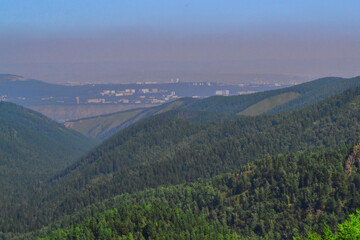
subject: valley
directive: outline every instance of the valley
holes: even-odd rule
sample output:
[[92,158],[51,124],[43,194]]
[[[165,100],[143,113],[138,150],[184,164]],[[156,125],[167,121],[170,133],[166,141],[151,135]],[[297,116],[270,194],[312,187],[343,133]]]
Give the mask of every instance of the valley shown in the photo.
[[[33,111],[8,102],[1,102],[0,109],[3,131],[2,149],[7,155],[1,166],[3,173],[9,174],[0,180],[5,184],[2,191],[11,193],[1,201],[1,239],[66,239],[73,235],[77,239],[111,239],[119,235],[125,239],[136,238],[156,238],[160,236],[191,236],[195,239],[244,239],[289,239],[297,236],[304,238],[312,232],[322,233],[325,222],[332,230],[360,207],[357,196],[360,169],[358,161],[358,144],[360,133],[360,90],[358,77],[349,79],[337,78],[324,78],[293,87],[240,96],[216,97],[201,99],[185,98],[156,107],[130,110],[66,123],[68,128],[75,128],[88,137],[69,129]],[[23,153],[35,148],[37,154],[46,150],[40,158],[30,155],[16,155],[22,151],[8,148],[18,146],[19,131],[33,137],[38,136],[40,143],[26,138],[21,140]],[[32,131],[47,126],[44,137]],[[16,126],[17,122],[30,126],[29,131]],[[68,146],[79,146],[77,153],[67,150]],[[15,177],[30,172],[35,173],[25,178]],[[68,139],[52,138],[63,134]],[[30,144],[44,146],[44,150]],[[147,225],[140,224],[146,217]],[[24,163],[17,167],[20,158]],[[191,224],[186,226],[185,219]]]

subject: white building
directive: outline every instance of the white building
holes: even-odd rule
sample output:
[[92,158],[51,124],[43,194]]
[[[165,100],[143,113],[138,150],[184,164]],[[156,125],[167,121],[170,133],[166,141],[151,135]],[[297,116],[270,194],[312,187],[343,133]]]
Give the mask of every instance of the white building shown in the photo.
[[221,96],[229,96],[229,90],[216,90],[215,93],[216,95]]
[[105,103],[105,99],[100,98],[98,99],[89,99],[88,98],[87,103]]

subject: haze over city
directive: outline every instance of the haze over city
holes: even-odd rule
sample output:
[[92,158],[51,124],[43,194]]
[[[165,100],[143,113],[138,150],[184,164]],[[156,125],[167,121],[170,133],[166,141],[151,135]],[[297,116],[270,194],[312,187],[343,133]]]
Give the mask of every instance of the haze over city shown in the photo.
[[172,78],[179,78],[184,81],[210,81],[234,83],[254,81],[291,81],[300,82],[326,76],[352,77],[358,74],[360,59],[360,3],[356,1],[275,1],[268,5],[266,1],[223,1],[81,1],[7,1],[0,2],[0,72],[20,75],[55,83],[73,82],[80,83],[88,82],[105,83],[128,83],[140,81],[168,81]]

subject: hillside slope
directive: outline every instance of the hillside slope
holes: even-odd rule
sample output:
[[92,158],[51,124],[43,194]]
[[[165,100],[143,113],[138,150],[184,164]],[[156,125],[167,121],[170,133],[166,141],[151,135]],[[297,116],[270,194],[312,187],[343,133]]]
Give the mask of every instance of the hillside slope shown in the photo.
[[68,128],[72,129],[92,138],[103,140],[109,137],[114,134],[118,131],[127,127],[143,119],[168,111],[180,108],[185,106],[193,102],[194,100],[190,98],[185,98],[176,101],[164,104],[160,106],[149,108],[141,108],[118,112],[116,113],[104,115],[72,121],[69,121],[63,124]]
[[[256,161],[229,173],[220,175],[214,178],[181,185],[151,189],[132,194],[124,194],[100,203],[95,204],[75,214],[65,218],[61,221],[38,232],[34,235],[49,235],[48,239],[53,239],[57,236],[81,236],[86,235],[88,239],[93,239],[101,233],[115,236],[129,236],[130,232],[133,236],[142,237],[150,236],[154,239],[161,236],[170,236],[183,229],[176,225],[180,220],[171,216],[175,208],[178,216],[183,216],[185,211],[189,219],[193,219],[192,215],[201,216],[201,222],[204,227],[215,223],[219,226],[210,228],[206,232],[210,238],[224,234],[228,228],[238,233],[228,240],[237,237],[241,239],[292,239],[296,236],[306,236],[311,231],[322,232],[324,223],[328,224],[332,230],[350,214],[360,208],[360,190],[359,143],[354,146],[342,146],[336,150],[321,150],[313,152],[306,151],[288,155],[269,156],[262,160]],[[195,221],[187,231],[194,229],[199,229],[199,225]],[[141,219],[147,218],[146,225],[141,223]],[[54,228],[59,230],[49,234]],[[183,224],[184,229],[189,225]],[[357,159],[353,163],[350,159]]]
[[[262,111],[258,111],[254,114],[252,110],[249,115],[254,115],[258,115],[264,113],[274,113],[295,110],[321,101],[329,97],[340,93],[346,90],[360,85],[360,77],[348,78],[330,77],[326,77],[294,86],[277,90],[273,90],[264,92],[247,95],[224,97],[221,96],[211,97],[201,100],[187,107],[188,110],[203,111],[222,113],[228,113],[248,115],[246,111],[247,109],[257,107],[254,109],[263,108]],[[281,101],[279,100],[271,104],[264,100],[268,99],[274,101],[274,96],[284,96],[285,93],[292,94]],[[269,105],[266,109],[263,105]],[[258,104],[262,102],[264,104]]]
[[[340,93],[353,87],[360,86],[360,77],[346,79],[342,78],[329,77],[316,80],[295,86],[282,89],[269,91],[246,95],[225,97],[219,96],[206,98],[201,100],[193,99],[182,99],[156,107],[143,110],[137,109],[137,110],[121,112],[113,114],[78,120],[65,123],[68,128],[78,131],[87,136],[103,140],[120,130],[148,117],[153,116],[168,110],[178,110],[179,114],[169,114],[173,118],[179,118],[194,121],[206,121],[220,119],[236,118],[240,116],[255,116],[268,113],[275,113],[300,109],[309,105],[318,103],[326,98]],[[198,118],[199,114],[206,115],[206,118]],[[219,114],[225,114],[223,117]]]
[[65,127],[33,111],[8,102],[0,102],[0,200],[1,218],[6,219],[6,217],[2,214],[12,203],[13,198],[22,201],[24,197],[31,189],[35,184],[42,181],[56,172],[64,168],[74,162],[75,160],[95,146],[95,142],[76,132],[65,128]]
[[66,166],[95,145],[95,142],[74,131],[72,131],[34,111],[21,107],[12,103],[4,102],[0,102],[0,138],[1,160],[1,166],[20,168],[29,173],[36,169],[43,169],[49,171],[57,170]]
[[[199,124],[181,120],[164,118],[160,115],[141,122],[120,132],[106,141],[92,152],[70,167],[55,177],[44,186],[41,193],[32,196],[36,205],[30,210],[21,212],[22,219],[26,219],[26,228],[34,229],[63,215],[69,214],[88,205],[117,194],[140,191],[147,188],[193,181],[200,177],[212,177],[264,157],[269,154],[288,153],[306,149],[313,150],[320,148],[333,148],[345,143],[355,142],[360,134],[360,88],[354,88],[320,103],[298,111],[269,115],[211,122]],[[7,218],[8,225],[3,225],[3,231],[7,231],[19,224],[15,219]],[[9,217],[17,214],[15,209],[7,209]]]

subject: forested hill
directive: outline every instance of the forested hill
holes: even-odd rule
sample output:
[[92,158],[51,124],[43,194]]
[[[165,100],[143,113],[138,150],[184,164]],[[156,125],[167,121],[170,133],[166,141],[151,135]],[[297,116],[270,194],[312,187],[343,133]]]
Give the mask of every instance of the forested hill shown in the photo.
[[254,94],[225,97],[219,96],[211,97],[198,101],[184,108],[188,110],[204,111],[220,113],[237,114],[252,116],[268,113],[274,113],[299,109],[309,105],[317,103],[331,96],[341,93],[346,90],[360,85],[360,77],[348,78],[330,77],[326,77],[294,86],[277,90],[273,90]]
[[[346,219],[348,215],[353,213],[360,208],[360,177],[359,144],[347,146],[343,145],[336,150],[320,150],[313,152],[299,152],[287,155],[279,155],[256,161],[231,172],[207,180],[203,179],[195,182],[181,185],[151,189],[132,194],[124,194],[89,207],[35,234],[48,235],[45,239],[117,239],[132,239],[157,239],[164,235],[169,239],[292,239],[296,237],[303,239],[311,232],[323,233],[325,223],[334,231],[338,223]],[[360,222],[353,222],[352,226],[355,231],[351,233],[359,235],[356,229]],[[339,229],[340,233],[349,232],[349,228]],[[342,239],[355,239],[353,238],[338,238]]]
[[38,113],[9,102],[0,102],[0,139],[0,143],[2,156],[1,161],[1,165],[20,166],[27,168],[39,168],[58,169],[67,165],[76,158],[83,154],[88,150],[95,145],[95,142],[74,131],[69,130],[57,123]]
[[153,108],[143,109],[138,109],[73,121],[65,123],[66,126],[82,133],[87,136],[103,140],[114,134],[118,131],[146,118],[171,110],[174,110],[168,114],[167,118],[178,118],[190,120],[196,122],[201,122],[222,119],[236,118],[240,116],[254,116],[269,113],[275,113],[300,109],[306,106],[317,103],[328,97],[341,93],[346,90],[360,85],[360,77],[350,78],[327,77],[291,87],[282,89],[263,92],[245,95],[224,97],[222,96],[210,97],[202,100],[187,98],[182,99]]
[[83,136],[78,133],[67,129],[63,126],[45,117],[40,114],[11,103],[5,102],[0,102],[0,219],[6,219],[5,210],[16,201],[25,201],[27,193],[32,191],[34,184],[45,179],[61,169],[74,162],[75,160],[95,146],[95,142]]
[[[342,144],[355,142],[360,134],[360,88],[355,88],[317,104],[298,111],[285,113],[198,124],[176,119],[150,118],[124,130],[108,140],[89,154],[63,172],[59,174],[43,187],[42,192],[33,196],[36,205],[31,209],[21,212],[22,219],[26,219],[26,224],[20,224],[22,228],[33,229],[98,201],[121,193],[138,191],[147,188],[193,181],[200,177],[210,177],[232,170],[269,154],[288,153],[306,149],[313,150],[320,148],[335,148]],[[2,227],[4,231],[13,230],[18,222],[10,217]],[[8,209],[9,216],[14,216],[13,209]]]

